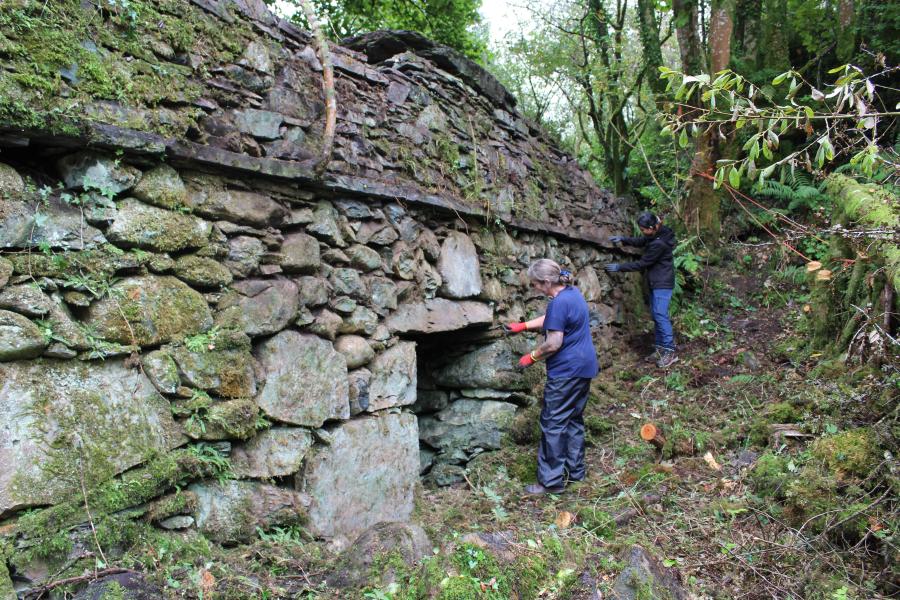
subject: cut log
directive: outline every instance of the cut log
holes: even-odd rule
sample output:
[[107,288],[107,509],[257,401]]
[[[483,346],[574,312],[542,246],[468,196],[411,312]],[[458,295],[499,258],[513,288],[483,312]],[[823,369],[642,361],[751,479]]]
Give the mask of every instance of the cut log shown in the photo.
[[666,440],[659,429],[653,423],[646,423],[641,428],[640,435],[643,440],[651,444],[661,451],[666,443]]
[[798,430],[796,424],[769,424],[769,430],[770,438],[772,446],[777,448],[791,439],[799,439],[813,437],[812,435],[804,433]]

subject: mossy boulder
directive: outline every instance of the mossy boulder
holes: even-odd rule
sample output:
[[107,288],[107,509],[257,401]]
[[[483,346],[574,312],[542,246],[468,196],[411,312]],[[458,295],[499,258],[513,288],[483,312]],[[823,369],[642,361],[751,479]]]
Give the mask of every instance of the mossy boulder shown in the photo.
[[178,369],[182,384],[194,388],[202,389],[226,398],[254,397],[257,390],[257,382],[254,374],[253,357],[249,352],[249,340],[246,348],[228,349],[227,347],[220,349],[213,343],[214,349],[194,352],[185,347],[174,348],[171,352]]
[[160,165],[144,173],[140,181],[131,192],[133,196],[145,202],[165,209],[176,210],[184,206],[187,198],[187,191],[183,181],[176,170],[167,165]]
[[282,526],[303,523],[311,500],[307,495],[288,489],[253,482],[227,481],[222,483],[207,482],[190,486],[189,490],[197,495],[198,507],[194,515],[198,529],[212,540],[225,544],[231,544],[249,541],[257,536],[257,529],[265,530],[275,526]]
[[283,331],[259,345],[255,353],[264,374],[264,383],[258,397],[259,405],[267,415],[287,423],[319,428],[327,420],[350,418],[349,396],[346,364],[343,356],[335,351],[331,343],[316,336],[289,331]]
[[760,456],[749,475],[750,480],[756,493],[764,497],[784,498],[786,487],[792,478],[788,468],[789,458],[770,452],[766,452]]
[[142,364],[145,373],[153,384],[161,393],[174,394],[180,385],[180,379],[177,366],[173,358],[169,352],[161,350],[157,350],[146,354],[142,358]]
[[14,268],[12,262],[0,256],[0,288],[4,287],[8,283],[9,279],[13,272]]
[[839,479],[856,478],[866,478],[877,466],[880,459],[879,447],[873,431],[869,428],[859,428],[820,438],[813,443],[810,449],[814,458],[824,464],[830,472],[836,475]]
[[108,195],[116,195],[131,188],[141,179],[141,172],[135,168],[111,157],[89,151],[84,151],[61,158],[57,163],[57,167],[67,187],[74,188],[94,189]]
[[12,167],[4,163],[0,163],[0,199],[20,199],[24,191],[24,181],[17,171]]
[[303,470],[296,477],[297,488],[311,496],[309,529],[314,535],[328,537],[339,535],[352,538],[377,523],[390,521],[405,522],[412,513],[415,487],[418,481],[419,465],[419,448],[416,416],[409,413],[389,413],[378,416],[356,418],[329,429],[330,445],[319,447],[307,458]]
[[186,249],[201,248],[207,245],[213,227],[209,222],[192,215],[174,212],[145,204],[134,198],[127,198],[119,204],[114,221],[107,230],[108,239],[119,244],[160,252],[172,252]]
[[235,447],[232,451],[231,460],[235,474],[240,477],[267,479],[292,475],[298,471],[306,454],[313,444],[312,434],[306,429],[299,428],[277,427],[263,431],[244,444]]
[[40,329],[27,318],[19,314],[4,310],[0,310],[0,361],[10,361],[33,358],[39,356],[47,346],[48,342]]
[[269,335],[281,331],[294,319],[299,308],[298,287],[293,281],[283,278],[271,280],[254,279],[236,282],[233,287],[234,292],[224,295],[218,306],[221,312],[217,317],[217,324],[225,328],[240,328],[249,336]]
[[88,364],[69,361],[35,360],[0,364],[0,435],[0,464],[7,466],[0,470],[0,515],[17,508],[56,502],[83,483],[89,487],[145,460],[155,453],[167,451],[181,444],[184,438],[171,416],[169,404],[141,372],[127,367],[120,360]]
[[154,345],[181,339],[209,329],[212,325],[212,316],[203,296],[176,278],[169,276],[155,276],[149,275],[123,279],[114,285],[107,296],[91,305],[86,322],[105,340],[126,344],[135,343],[142,346]]
[[208,441],[213,440],[238,439],[245,440],[251,438],[255,434],[258,408],[254,401],[249,399],[238,399],[213,403],[197,419],[190,419],[186,422],[185,431],[191,438]]
[[174,266],[174,274],[187,283],[200,288],[212,289],[219,288],[229,285],[233,279],[231,272],[219,261],[212,258],[197,256],[184,256],[177,259]]

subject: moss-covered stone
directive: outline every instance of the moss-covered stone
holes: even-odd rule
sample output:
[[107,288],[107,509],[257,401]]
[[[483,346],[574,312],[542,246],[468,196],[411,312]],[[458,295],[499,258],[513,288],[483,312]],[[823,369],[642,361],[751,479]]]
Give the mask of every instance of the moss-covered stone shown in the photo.
[[200,218],[147,205],[133,198],[128,198],[120,203],[114,220],[106,234],[109,239],[114,242],[160,252],[170,252],[193,248],[201,248],[207,245],[212,228],[210,223]]
[[750,480],[756,493],[765,497],[784,497],[786,487],[790,480],[790,474],[787,466],[789,462],[788,458],[767,451],[759,457],[753,469],[749,475]]
[[145,172],[141,180],[132,192],[135,197],[147,203],[170,210],[176,210],[184,206],[187,198],[187,191],[183,182],[177,171],[168,165],[163,164]]
[[0,310],[0,362],[32,358],[39,356],[47,346],[48,342],[41,330],[27,318],[19,314],[4,310]]
[[870,475],[872,471],[878,464],[880,451],[873,431],[869,428],[860,428],[820,438],[813,443],[810,450],[813,456],[820,461],[835,475],[840,479],[853,478],[864,478]]
[[71,491],[80,489],[82,484],[90,487],[146,460],[157,452],[165,452],[181,444],[185,439],[172,419],[168,402],[160,396],[142,373],[128,368],[119,360],[88,365],[73,361],[39,360],[27,362],[0,363],[0,427],[6,434],[0,438],[0,463],[11,466],[0,470],[0,514],[16,509],[59,501]]
[[212,314],[202,295],[201,295],[173,276],[150,276],[129,277],[115,284],[107,296],[91,305],[86,323],[97,331],[104,340],[121,343],[135,343],[142,346],[171,342],[207,330],[212,326]]
[[229,285],[233,279],[231,272],[221,262],[211,258],[196,256],[183,256],[176,260],[174,268],[175,275],[187,283],[200,288],[219,288]]
[[249,439],[255,434],[258,408],[253,400],[245,399],[237,399],[213,404],[195,418],[188,419],[185,426],[186,433],[194,439],[207,440],[240,439]]

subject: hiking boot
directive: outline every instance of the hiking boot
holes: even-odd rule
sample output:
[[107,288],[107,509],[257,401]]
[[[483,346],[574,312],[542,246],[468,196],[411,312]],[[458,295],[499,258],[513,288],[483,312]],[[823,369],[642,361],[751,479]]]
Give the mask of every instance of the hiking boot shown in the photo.
[[678,360],[674,350],[662,350],[656,363],[657,368],[667,368],[669,367]]
[[660,357],[660,352],[658,348],[654,348],[652,353],[644,357],[643,361],[647,363],[654,363],[658,361]]
[[553,487],[546,487],[538,483],[528,485],[524,489],[524,494],[532,496],[538,496],[546,494],[559,494],[565,491],[565,486]]

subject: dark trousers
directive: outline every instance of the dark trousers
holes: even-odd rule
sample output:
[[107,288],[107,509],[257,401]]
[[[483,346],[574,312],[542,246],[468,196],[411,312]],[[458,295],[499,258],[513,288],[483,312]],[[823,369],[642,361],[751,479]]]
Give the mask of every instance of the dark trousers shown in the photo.
[[584,453],[584,428],[583,413],[588,397],[590,378],[559,378],[547,380],[544,391],[543,406],[540,418],[541,432],[541,440],[538,452],[538,480],[544,487],[560,487],[566,483],[565,473],[568,472],[568,480],[581,480],[585,476]]

